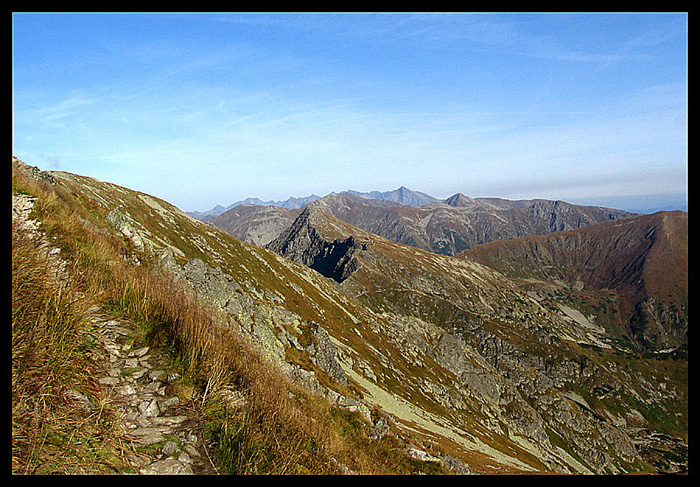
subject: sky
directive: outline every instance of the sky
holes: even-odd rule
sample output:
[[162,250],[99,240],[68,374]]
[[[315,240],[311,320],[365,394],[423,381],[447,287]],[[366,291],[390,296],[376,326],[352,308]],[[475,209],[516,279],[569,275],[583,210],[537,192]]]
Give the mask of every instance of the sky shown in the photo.
[[686,13],[46,13],[12,13],[13,154],[30,165],[89,176],[157,196],[187,211],[201,211],[253,197],[271,201],[347,190],[386,191],[403,186],[444,199],[458,192],[472,197],[543,198],[637,210],[652,206],[687,209],[688,18]]

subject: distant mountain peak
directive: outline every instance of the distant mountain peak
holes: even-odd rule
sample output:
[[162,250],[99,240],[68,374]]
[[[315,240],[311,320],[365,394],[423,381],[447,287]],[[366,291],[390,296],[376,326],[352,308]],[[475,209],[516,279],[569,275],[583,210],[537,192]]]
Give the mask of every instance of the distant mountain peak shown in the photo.
[[378,191],[365,192],[361,192],[350,190],[346,192],[368,199],[374,199],[397,202],[412,206],[423,206],[440,200],[439,199],[421,192],[412,190],[403,185],[394,190],[382,192]]
[[456,193],[456,194],[446,199],[444,203],[450,206],[457,207],[468,207],[473,206],[477,203],[473,199],[461,193]]

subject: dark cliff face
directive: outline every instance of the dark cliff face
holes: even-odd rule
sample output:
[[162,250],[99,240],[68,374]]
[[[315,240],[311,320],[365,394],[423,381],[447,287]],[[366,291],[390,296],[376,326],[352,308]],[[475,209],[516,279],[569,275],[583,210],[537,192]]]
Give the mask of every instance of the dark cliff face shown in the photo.
[[310,220],[313,210],[306,207],[290,227],[285,230],[281,235],[269,243],[266,247],[271,250],[291,260],[311,268],[323,275],[340,283],[344,281],[356,268],[357,264],[354,255],[358,251],[367,249],[367,244],[359,242],[352,236],[330,240],[324,238]]

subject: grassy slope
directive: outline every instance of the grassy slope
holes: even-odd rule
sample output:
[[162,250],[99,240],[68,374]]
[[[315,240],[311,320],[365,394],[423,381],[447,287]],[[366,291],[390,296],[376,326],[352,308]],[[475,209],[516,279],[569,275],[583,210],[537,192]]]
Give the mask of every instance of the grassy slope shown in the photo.
[[[153,246],[169,246],[182,251],[181,261],[198,258],[210,265],[219,267],[238,282],[261,302],[266,303],[266,295],[271,292],[282,297],[285,308],[297,314],[305,320],[315,321],[325,327],[356,355],[370,360],[382,381],[384,387],[419,404],[435,414],[447,417],[451,415],[444,407],[407,387],[407,382],[401,377],[410,377],[417,383],[427,376],[437,383],[445,380],[443,368],[412,367],[404,363],[401,352],[376,334],[376,320],[384,320],[345,294],[317,273],[280,257],[274,253],[240,241],[217,229],[195,220],[164,201],[86,177],[57,172],[52,175],[88,206],[95,206],[96,211],[106,214],[108,208],[117,208],[143,225],[139,229],[152,236]],[[381,356],[392,357],[391,368],[383,367],[375,350],[381,350]],[[487,456],[479,460],[485,469],[500,464]],[[537,460],[516,448],[536,468],[544,468]],[[467,427],[479,427],[479,420],[468,420]],[[355,384],[353,389],[361,395],[363,387]]]
[[[418,367],[408,362],[397,347],[377,333],[377,324],[387,320],[354,301],[318,274],[263,249],[246,244],[193,219],[163,201],[107,183],[65,173],[52,174],[69,191],[74,211],[81,219],[47,221],[47,228],[64,240],[63,245],[82,256],[90,273],[101,275],[101,298],[144,322],[150,328],[161,329],[167,341],[179,343],[189,361],[206,364],[195,382],[207,384],[207,374],[221,370],[222,348],[229,348],[234,336],[213,336],[195,325],[183,338],[178,309],[169,309],[171,290],[160,301],[138,305],[133,296],[153,296],[161,284],[143,276],[150,263],[148,255],[129,248],[130,244],[104,224],[104,218],[114,207],[129,215],[154,248],[172,246],[181,262],[196,257],[227,272],[259,302],[266,303],[271,294],[281,295],[285,308],[308,320],[317,321],[361,358],[371,361],[385,389],[392,390],[433,413],[459,422],[497,447],[541,469],[537,460],[506,438],[484,430],[478,407],[459,418],[412,386],[422,381],[434,383],[449,382],[449,374],[432,363]],[[311,397],[298,404],[280,403],[277,391],[288,388],[281,378],[259,378],[251,371],[263,369],[255,359],[244,365],[228,355],[234,383],[258,383],[259,414],[245,418],[232,418],[213,400],[209,414],[213,415],[218,441],[249,453],[227,459],[233,471],[290,471],[332,472],[327,456],[321,455],[316,445],[323,444],[338,458],[360,471],[398,473],[424,468],[389,453],[395,446],[369,443],[352,425],[355,420]],[[480,266],[411,249],[409,259],[406,248],[365,233],[360,237],[372,242],[377,253],[361,253],[360,259],[376,259],[355,274],[348,283],[356,294],[367,293],[359,299],[376,311],[394,310],[396,303],[407,302],[405,313],[423,312],[420,316],[442,324],[473,318],[504,337],[518,337],[520,347],[548,353],[522,326],[522,317],[509,314],[508,303],[518,298],[529,306],[528,323],[539,327],[546,313],[491,270]],[[102,243],[109,251],[90,248],[90,241],[103,241],[66,234],[69,227],[93,228],[111,244]],[[129,266],[124,276],[115,276],[114,263],[122,261],[117,255],[129,252],[140,257],[142,266]],[[295,439],[303,438],[293,448],[303,447],[294,466],[280,459]],[[503,466],[486,457],[480,459],[471,451],[471,460],[485,471]],[[275,438],[284,442],[266,458],[260,457],[260,449]],[[575,357],[598,357],[591,348],[579,347],[569,352]],[[221,435],[228,428],[240,431],[242,424],[249,425],[245,437]],[[325,231],[339,235],[347,231],[336,221],[336,228]],[[288,418],[283,427],[278,420],[266,425],[266,417]],[[320,429],[310,428],[307,417],[314,417]],[[391,367],[382,366],[381,356],[391,357]],[[495,305],[500,319],[484,318],[493,314]],[[453,303],[449,308],[436,302]],[[293,413],[301,407],[305,415]],[[355,383],[355,392],[363,389]]]
[[[293,270],[276,255],[247,245],[199,223],[162,201],[95,180],[62,173],[54,175],[61,185],[34,180],[25,166],[13,162],[13,187],[38,197],[34,216],[41,221],[43,230],[57,242],[68,259],[74,259],[85,282],[85,294],[91,296],[94,303],[142,324],[146,333],[182,364],[202,397],[202,413],[212,440],[219,444],[219,457],[223,470],[240,473],[335,473],[339,469],[331,460],[332,456],[356,471],[368,473],[402,473],[443,470],[432,463],[416,461],[402,453],[392,436],[378,442],[369,442],[354,415],[348,415],[290,385],[269,363],[265,363],[234,331],[219,326],[216,313],[186,291],[150,271],[148,254],[136,252],[127,241],[103,223],[106,214],[117,205],[135,221],[143,221],[154,245],[177,245],[184,259],[198,257],[214,265],[219,264],[261,297],[266,289],[275,289],[283,294],[288,305],[306,319],[340,324],[353,322],[345,307],[351,305],[331,286],[319,287],[312,272],[302,268]],[[55,415],[47,416],[35,408],[22,416],[22,405],[37,401],[37,391],[23,386],[28,379],[25,366],[13,376],[14,397],[13,460],[16,472],[44,472],[36,462],[47,459],[46,441],[25,441],[30,431],[27,421],[55,422]],[[250,404],[244,413],[229,412],[215,394],[203,395],[225,385],[244,389]],[[19,310],[41,303],[35,299],[26,304],[13,303],[14,360],[18,365],[29,360],[31,355],[21,345],[23,337]],[[60,329],[62,336],[71,338],[75,349],[81,350],[79,334],[68,332],[76,324],[48,318],[44,325]],[[61,356],[56,356],[70,370],[88,370]],[[62,381],[86,392],[88,387],[69,377]],[[44,374],[54,373],[43,368],[34,380],[51,385]],[[52,356],[57,351],[51,343],[41,342],[45,353]],[[21,273],[13,268],[13,284],[19,285]],[[289,278],[297,287],[282,288],[279,284]],[[142,264],[137,266],[124,255],[137,256]],[[62,444],[62,453],[71,458],[69,445]],[[35,332],[30,339],[32,349],[38,346]],[[45,293],[54,294],[57,288],[45,285]],[[97,456],[98,446],[92,445],[86,449]],[[102,458],[114,462],[115,455],[104,453]],[[102,446],[101,438],[91,436],[91,441]],[[82,358],[66,347],[71,358]],[[20,265],[21,259],[13,253],[13,261]],[[32,272],[36,262],[25,265]],[[90,461],[86,465],[97,465],[99,461]],[[354,314],[361,316],[359,307]]]

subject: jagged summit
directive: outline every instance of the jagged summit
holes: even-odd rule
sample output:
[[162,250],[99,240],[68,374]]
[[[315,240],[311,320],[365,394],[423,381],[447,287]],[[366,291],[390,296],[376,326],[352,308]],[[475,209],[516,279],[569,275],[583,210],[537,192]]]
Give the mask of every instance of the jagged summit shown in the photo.
[[[272,206],[289,209],[298,209],[312,202],[322,198],[323,197],[313,194],[305,197],[291,197],[285,200],[273,201],[275,200],[264,201],[258,198],[248,198],[234,203],[225,207],[219,204],[209,210],[203,211],[193,211],[187,213],[198,219],[208,221],[219,215],[240,205],[247,204],[262,206]],[[422,206],[439,200],[436,198],[421,192],[411,190],[404,185],[395,190],[382,192],[378,191],[364,192],[349,190],[329,193],[326,197],[343,194],[350,194],[361,197],[366,199],[388,201],[413,206]]]
[[387,201],[392,201],[412,206],[422,206],[439,200],[438,199],[424,193],[412,190],[404,186],[402,186],[395,190],[383,192],[373,191],[368,193],[364,193],[353,191],[349,191],[352,193],[365,198],[376,199]]

